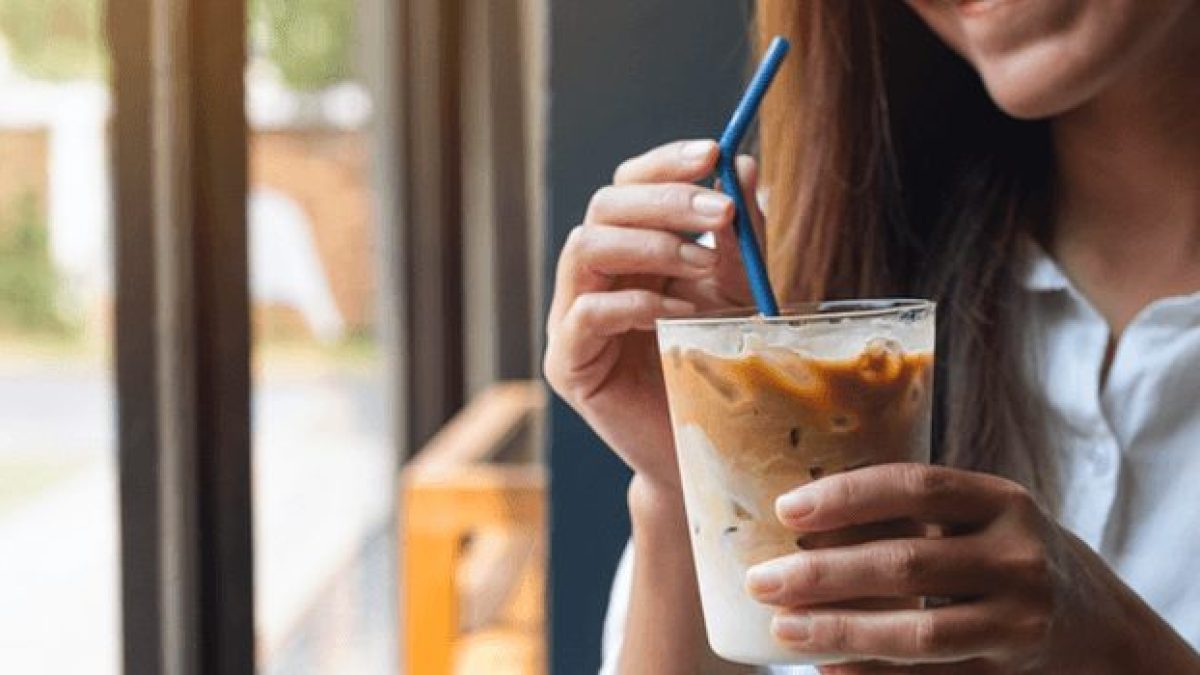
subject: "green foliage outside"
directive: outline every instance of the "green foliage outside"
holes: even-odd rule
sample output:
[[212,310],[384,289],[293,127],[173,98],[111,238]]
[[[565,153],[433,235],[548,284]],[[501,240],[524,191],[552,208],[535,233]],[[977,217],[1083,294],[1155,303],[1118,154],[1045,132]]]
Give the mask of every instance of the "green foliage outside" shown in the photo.
[[[353,77],[355,0],[251,0],[252,33],[263,46],[266,56],[279,70],[287,86],[302,91],[315,91]],[[103,34],[103,14],[105,3],[121,0],[0,0],[0,33],[16,66],[30,77],[54,81],[105,77],[107,70],[106,52]]]
[[285,83],[291,88],[302,91],[315,91],[349,79],[353,76],[353,63],[355,2],[351,0],[254,0],[252,7],[253,33],[265,42],[266,57],[278,68]]
[[79,332],[79,326],[62,318],[58,308],[59,280],[50,257],[47,228],[36,199],[32,193],[27,193],[14,201],[0,216],[0,333],[62,337],[73,337]]
[[0,30],[7,45],[10,56],[16,66],[28,75],[37,79],[60,80],[104,77],[106,70],[105,51],[102,35],[102,12],[104,0],[0,0]]

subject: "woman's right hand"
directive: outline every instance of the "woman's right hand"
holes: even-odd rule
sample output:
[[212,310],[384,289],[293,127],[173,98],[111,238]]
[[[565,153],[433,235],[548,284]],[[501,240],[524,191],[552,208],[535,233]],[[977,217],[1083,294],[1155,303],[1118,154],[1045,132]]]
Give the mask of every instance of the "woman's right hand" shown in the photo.
[[[711,139],[670,143],[621,163],[611,184],[594,193],[583,222],[570,233],[559,260],[554,294],[548,321],[548,343],[543,370],[550,384],[642,479],[652,485],[677,490],[679,484],[660,360],[654,331],[656,319],[733,306],[749,306],[751,298],[732,226],[735,205],[724,193],[693,184],[714,172],[719,152]],[[755,199],[757,168],[750,157],[739,157],[737,170],[757,229],[761,232],[762,218]],[[714,232],[717,249],[702,248],[684,234]]]

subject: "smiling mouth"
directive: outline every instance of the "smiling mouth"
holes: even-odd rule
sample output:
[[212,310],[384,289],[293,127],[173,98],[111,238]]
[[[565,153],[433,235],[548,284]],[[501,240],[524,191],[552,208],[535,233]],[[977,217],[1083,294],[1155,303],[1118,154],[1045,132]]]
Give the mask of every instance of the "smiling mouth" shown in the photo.
[[1015,2],[1018,0],[950,0],[960,14],[967,16],[979,16],[1004,6]]

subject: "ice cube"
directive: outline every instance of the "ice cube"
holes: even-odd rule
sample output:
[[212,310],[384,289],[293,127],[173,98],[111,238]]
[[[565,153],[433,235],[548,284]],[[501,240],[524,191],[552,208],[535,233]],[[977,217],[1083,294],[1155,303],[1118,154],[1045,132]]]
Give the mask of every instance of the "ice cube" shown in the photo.
[[767,348],[756,354],[778,379],[793,389],[813,389],[819,382],[810,361],[803,355],[789,349],[779,348]]
[[903,366],[903,348],[897,341],[885,338],[873,338],[867,342],[857,362],[860,377],[869,382],[889,382],[900,376]]
[[693,369],[697,375],[712,387],[722,398],[731,403],[735,402],[741,397],[736,384],[714,371],[704,359],[706,358],[702,356],[690,360]]

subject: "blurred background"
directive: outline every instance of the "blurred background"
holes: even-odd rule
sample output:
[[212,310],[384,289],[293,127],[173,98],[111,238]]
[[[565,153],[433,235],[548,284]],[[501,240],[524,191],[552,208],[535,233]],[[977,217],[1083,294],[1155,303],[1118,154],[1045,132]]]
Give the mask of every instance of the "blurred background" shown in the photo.
[[[581,673],[596,670],[607,587],[626,534],[622,468],[537,380],[543,310],[558,248],[594,191],[622,158],[676,137],[713,135],[735,100],[749,48],[749,2],[590,3],[574,0],[0,0],[0,672],[27,674],[149,672],[373,673]],[[246,350],[221,351],[222,330],[211,329],[204,282],[175,297],[166,281],[173,263],[204,267],[205,227],[240,235],[219,260],[245,272],[246,316],[237,318]],[[210,424],[244,429],[249,442],[219,444],[204,433],[214,412],[186,388],[241,361],[250,379],[241,409]],[[191,470],[170,473],[171,436],[132,434],[147,400],[166,430],[177,417],[198,430],[184,452]],[[214,638],[225,596],[251,588],[247,654]],[[244,522],[250,545],[233,551],[211,544],[209,508]],[[176,297],[197,311],[174,343],[162,335],[162,307]],[[227,496],[221,481],[239,481],[213,458],[245,460],[248,503]],[[165,363],[187,363],[193,377],[128,384]],[[119,110],[141,110],[151,121],[142,137],[120,133]],[[207,124],[220,110],[237,114],[245,135]],[[207,175],[238,177],[238,190],[213,193]],[[155,347],[144,354],[119,342],[143,334]],[[191,563],[172,569],[167,561],[179,540]],[[219,205],[233,197],[244,216],[221,220]],[[153,168],[143,173],[129,150],[146,149]],[[138,488],[144,476],[165,476],[157,493]],[[120,302],[147,288],[157,303]],[[212,344],[222,358],[187,362]],[[143,224],[122,216],[140,208],[153,215]],[[201,515],[175,518],[171,503]],[[137,240],[148,231],[176,244]],[[145,597],[136,581],[156,579]],[[241,73],[222,65],[233,53]],[[202,576],[210,568],[238,578]],[[139,630],[163,631],[147,643]],[[136,645],[158,645],[148,658]]]

